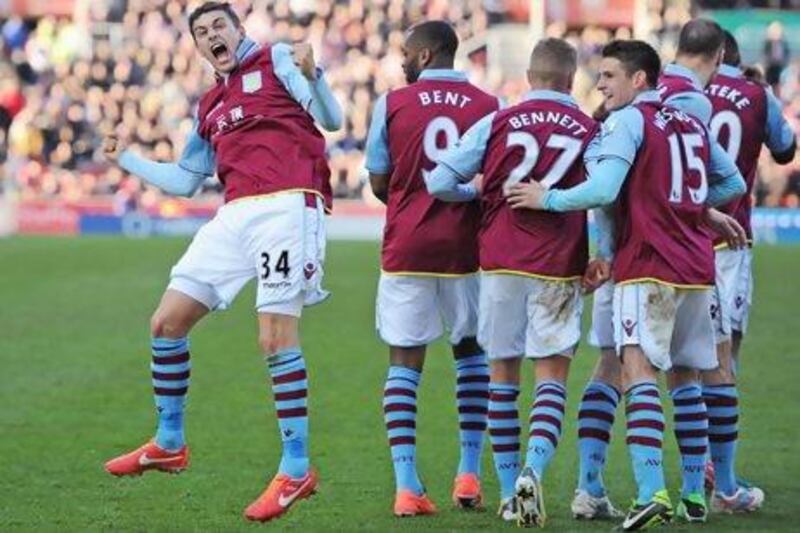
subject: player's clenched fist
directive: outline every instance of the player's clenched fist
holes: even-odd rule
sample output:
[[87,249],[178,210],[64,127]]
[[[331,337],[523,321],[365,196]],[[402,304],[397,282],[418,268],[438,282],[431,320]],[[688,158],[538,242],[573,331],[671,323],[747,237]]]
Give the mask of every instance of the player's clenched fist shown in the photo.
[[611,275],[611,263],[602,259],[594,259],[588,263],[586,270],[582,278],[581,283],[585,293],[587,294],[591,293],[601,286],[604,283],[610,279]]
[[311,81],[316,80],[317,76],[316,67],[312,46],[307,43],[294,44],[292,51],[294,62],[300,69],[305,78]]
[[112,134],[105,137],[102,145],[104,157],[115,162],[124,148],[123,143],[117,136]]

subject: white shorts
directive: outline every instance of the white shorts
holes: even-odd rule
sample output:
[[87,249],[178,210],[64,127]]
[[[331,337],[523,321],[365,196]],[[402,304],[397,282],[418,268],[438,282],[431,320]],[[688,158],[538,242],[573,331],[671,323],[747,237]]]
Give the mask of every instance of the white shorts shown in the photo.
[[603,349],[615,349],[613,318],[613,308],[614,286],[613,281],[608,281],[601,286],[593,293],[592,320],[589,338],[589,342],[592,346]]
[[455,277],[396,275],[382,272],[380,277],[376,303],[376,328],[381,339],[391,346],[408,347],[427,345],[439,338],[443,334],[445,325],[450,332],[449,341],[453,346],[460,343],[463,339],[476,336],[479,281],[478,274]]
[[499,359],[521,357],[541,358],[556,355],[572,356],[580,339],[581,329],[582,298],[580,281],[553,281],[517,275],[482,273],[479,314],[479,341],[490,359]]
[[264,197],[245,198],[222,206],[214,217],[198,231],[187,250],[172,270],[168,288],[184,293],[213,310],[228,308],[247,281],[257,277],[256,309],[260,313],[272,313],[300,316],[303,306],[318,303],[327,297],[328,293],[321,288],[325,250],[324,209],[320,200],[316,208],[306,207],[305,193],[287,193]]
[[710,307],[712,289],[682,289],[651,282],[617,285],[614,289],[614,332],[617,351],[621,354],[624,346],[639,345],[652,365],[665,372],[674,366],[705,370],[718,367]]
[[739,250],[724,249],[717,251],[715,256],[716,276],[716,285],[711,304],[712,313],[715,323],[715,336],[717,343],[731,339],[732,329],[745,334],[749,318],[749,312],[752,301],[752,250],[747,248]]

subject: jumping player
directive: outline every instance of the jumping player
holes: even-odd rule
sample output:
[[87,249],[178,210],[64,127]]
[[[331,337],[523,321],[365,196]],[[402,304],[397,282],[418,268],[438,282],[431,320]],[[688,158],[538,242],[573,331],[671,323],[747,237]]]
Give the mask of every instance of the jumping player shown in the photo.
[[228,307],[246,282],[257,277],[256,309],[259,323],[259,341],[271,377],[283,447],[279,471],[262,495],[245,510],[247,519],[263,521],[281,516],[295,501],[311,496],[317,485],[317,475],[309,465],[306,367],[297,329],[303,306],[321,302],[328,294],[321,288],[324,251],[324,198],[330,191],[324,139],[314,124],[315,119],[326,130],[337,130],[341,123],[341,111],[317,67],[310,46],[275,44],[262,47],[247,38],[235,11],[226,3],[207,1],[189,15],[189,28],[201,55],[214,69],[218,82],[201,97],[194,127],[178,164],[155,163],[124,149],[124,141],[112,135],[104,141],[104,154],[130,172],[174,195],[191,196],[204,180],[216,173],[224,186],[226,202],[211,221],[202,227],[170,274],[170,282],[151,321],[152,374],[158,420],[156,437],[136,450],[105,463],[106,471],[118,476],[138,475],[147,470],[178,472],[189,466],[189,449],[185,442],[183,416],[191,366],[187,336],[192,328],[211,311]]

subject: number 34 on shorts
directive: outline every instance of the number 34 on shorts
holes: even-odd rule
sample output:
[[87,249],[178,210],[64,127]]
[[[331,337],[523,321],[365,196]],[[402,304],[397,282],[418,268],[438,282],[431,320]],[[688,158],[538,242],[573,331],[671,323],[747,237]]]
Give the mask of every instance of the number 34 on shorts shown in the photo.
[[[282,250],[277,256],[277,260],[272,259],[277,254],[271,254],[268,252],[262,252],[260,256],[262,261],[259,277],[263,286],[267,288],[276,288],[290,285],[288,281],[292,268],[289,263],[289,250]],[[313,268],[313,263],[310,268]]]

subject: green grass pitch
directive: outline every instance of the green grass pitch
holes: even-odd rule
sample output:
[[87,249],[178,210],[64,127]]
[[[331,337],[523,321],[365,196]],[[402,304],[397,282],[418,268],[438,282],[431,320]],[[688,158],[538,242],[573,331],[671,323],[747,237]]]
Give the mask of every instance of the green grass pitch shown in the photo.
[[[102,472],[103,461],[140,444],[152,434],[154,419],[150,380],[148,319],[164,287],[170,267],[187,245],[184,239],[125,240],[98,238],[70,239],[0,239],[0,530],[38,530],[233,531],[265,527],[244,522],[242,509],[259,494],[279,460],[279,440],[263,360],[257,349],[252,286],[245,289],[232,309],[204,320],[192,336],[193,370],[186,432],[193,449],[192,468],[178,477],[152,473],[134,479],[115,479]],[[453,509],[448,498],[458,454],[453,367],[448,348],[442,342],[431,347],[420,393],[418,448],[420,473],[440,511],[438,516],[400,520],[391,517],[393,482],[381,411],[382,388],[387,364],[387,351],[374,334],[374,298],[378,269],[377,244],[332,242],[329,247],[327,285],[333,292],[332,300],[306,313],[301,334],[309,367],[312,460],[321,473],[321,492],[272,526],[302,530],[467,529],[508,528],[494,516],[498,491],[487,445],[484,455],[484,488],[488,506],[486,513],[464,513]],[[756,248],[756,305],[743,355],[739,472],[764,487],[768,502],[761,513],[741,517],[714,517],[701,531],[796,530],[800,521],[800,403],[797,399],[798,357],[799,248]],[[568,512],[576,477],[575,409],[596,354],[584,345],[573,367],[565,435],[544,483],[550,530],[610,530],[611,524],[573,522]],[[616,424],[606,478],[614,502],[625,507],[634,490],[621,425]],[[670,432],[665,452],[671,495],[678,489],[678,455]],[[523,410],[530,404],[531,368],[527,368]]]

